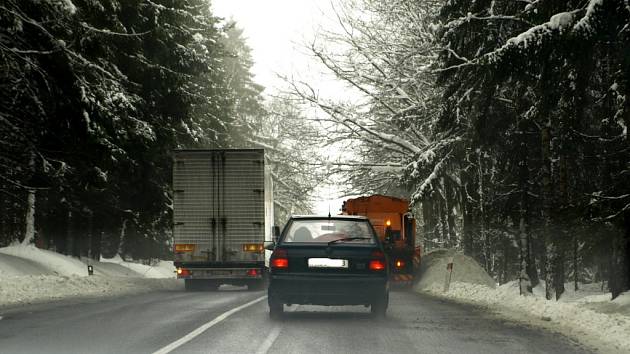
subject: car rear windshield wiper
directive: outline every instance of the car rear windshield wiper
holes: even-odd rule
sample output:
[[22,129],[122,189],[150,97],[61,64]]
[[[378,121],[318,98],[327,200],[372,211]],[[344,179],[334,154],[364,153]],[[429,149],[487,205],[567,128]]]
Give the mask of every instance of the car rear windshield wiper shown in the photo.
[[356,240],[369,240],[372,238],[368,237],[345,237],[347,238],[342,238],[334,240],[328,242],[328,245],[331,245],[338,242],[342,242]]

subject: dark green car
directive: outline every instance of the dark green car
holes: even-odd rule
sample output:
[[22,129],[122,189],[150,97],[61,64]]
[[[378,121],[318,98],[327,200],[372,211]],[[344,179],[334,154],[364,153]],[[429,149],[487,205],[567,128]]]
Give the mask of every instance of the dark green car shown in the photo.
[[360,216],[293,216],[286,225],[277,242],[268,247],[273,250],[269,263],[270,272],[268,294],[268,301],[271,318],[277,318],[282,316],[285,304],[342,305],[361,305],[370,306],[373,315],[383,317],[387,310],[389,298],[388,263],[377,235],[368,219]]

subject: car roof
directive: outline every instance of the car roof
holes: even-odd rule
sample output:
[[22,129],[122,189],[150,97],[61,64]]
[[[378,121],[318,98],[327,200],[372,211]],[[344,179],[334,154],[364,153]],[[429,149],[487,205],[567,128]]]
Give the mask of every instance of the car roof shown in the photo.
[[369,220],[367,217],[358,215],[302,215],[292,215],[290,219],[295,220],[303,220],[307,219],[314,220],[324,219],[351,220],[361,220],[359,221]]

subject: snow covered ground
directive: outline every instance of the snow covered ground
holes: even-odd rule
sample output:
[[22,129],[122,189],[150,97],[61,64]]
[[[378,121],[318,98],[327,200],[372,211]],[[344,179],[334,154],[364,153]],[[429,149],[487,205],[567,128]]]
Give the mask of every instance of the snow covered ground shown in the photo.
[[[70,297],[93,296],[111,296],[162,289],[173,289],[181,286],[175,278],[174,267],[172,262],[161,261],[153,266],[123,261],[119,256],[112,259],[103,259],[99,262],[89,259],[81,260],[31,246],[16,245],[0,248],[0,306],[34,303]],[[88,276],[88,264],[93,266],[94,275]]]
[[[512,282],[498,286],[487,282],[489,277],[481,267],[471,258],[444,250],[424,255],[419,282],[413,287],[417,291],[424,292],[462,302],[479,305],[498,315],[530,325],[542,327],[568,336],[602,353],[630,353],[630,291],[611,301],[611,294],[602,292],[599,284],[581,284],[579,292],[573,291],[573,284],[567,284],[567,291],[559,301],[549,301],[545,299],[543,285],[534,288],[534,296],[520,296],[518,282]],[[448,258],[453,256],[453,271],[448,291],[444,291],[447,275],[446,266]]]

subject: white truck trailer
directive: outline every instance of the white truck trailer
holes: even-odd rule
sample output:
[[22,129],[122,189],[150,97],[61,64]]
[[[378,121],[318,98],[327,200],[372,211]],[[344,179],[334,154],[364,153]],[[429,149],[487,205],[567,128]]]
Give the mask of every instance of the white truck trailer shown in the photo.
[[267,170],[264,149],[222,149],[218,150],[174,150],[173,177],[173,204],[174,264],[177,270],[177,277],[185,280],[186,290],[217,289],[221,284],[246,285],[251,289],[261,289],[266,282],[267,272],[264,242],[272,240],[273,228],[273,194],[271,174]]

